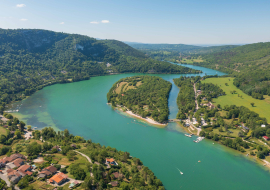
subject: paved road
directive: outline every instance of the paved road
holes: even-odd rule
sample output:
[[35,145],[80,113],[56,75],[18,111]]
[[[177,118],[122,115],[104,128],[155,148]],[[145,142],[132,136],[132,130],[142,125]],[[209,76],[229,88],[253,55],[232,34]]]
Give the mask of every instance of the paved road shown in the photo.
[[[5,170],[3,170],[3,175],[1,172],[0,174],[0,178],[5,181],[9,188],[11,184],[10,181],[9,181]],[[16,185],[15,188],[16,190],[20,190]]]
[[87,158],[87,160],[91,163],[92,163],[91,159],[86,155],[78,151],[74,150],[76,152],[80,154],[86,158]]

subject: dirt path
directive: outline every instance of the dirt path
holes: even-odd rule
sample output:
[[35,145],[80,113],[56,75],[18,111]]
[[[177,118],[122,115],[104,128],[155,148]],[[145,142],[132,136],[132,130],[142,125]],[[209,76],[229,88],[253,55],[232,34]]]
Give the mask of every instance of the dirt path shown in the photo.
[[87,158],[87,160],[91,163],[92,163],[91,159],[86,155],[78,151],[74,150],[76,152],[80,154],[86,158]]

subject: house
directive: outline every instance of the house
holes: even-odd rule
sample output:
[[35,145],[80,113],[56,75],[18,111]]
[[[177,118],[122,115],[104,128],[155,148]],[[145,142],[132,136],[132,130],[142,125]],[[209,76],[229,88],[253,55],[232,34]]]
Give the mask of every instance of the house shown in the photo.
[[30,171],[31,171],[32,167],[29,165],[23,165],[19,167],[18,170],[25,172]]
[[269,140],[269,137],[267,136],[263,136],[263,139],[267,141]]
[[110,183],[112,186],[113,187],[117,187],[118,185],[118,181],[113,181]]
[[118,172],[115,172],[111,174],[115,176],[113,177],[117,179],[119,177],[119,173]]
[[56,145],[57,146],[52,147],[51,151],[53,149],[55,149],[58,151],[61,151],[60,147]]
[[266,125],[261,125],[261,127],[266,127]]
[[18,158],[12,162],[16,167],[19,167],[24,164],[24,160],[20,159],[22,158]]
[[44,178],[51,175],[53,174],[49,171],[41,171],[38,175],[39,178]]
[[53,166],[49,166],[45,168],[38,174],[38,177],[43,178],[51,175],[57,172],[57,168],[56,168]]
[[49,179],[50,184],[51,183],[55,183],[59,185],[66,181],[68,177],[68,176],[63,173],[59,173],[55,175]]
[[109,164],[114,165],[118,165],[114,159],[112,158],[106,158],[106,163]]
[[10,162],[18,158],[24,159],[24,155],[20,154],[14,154],[10,156]]
[[71,147],[75,149],[77,148],[76,144],[71,144]]
[[18,183],[18,182],[21,178],[22,176],[18,171],[11,169],[7,171],[7,175],[11,182],[16,183],[14,184]]
[[8,125],[5,125],[2,127],[7,128],[8,128]]

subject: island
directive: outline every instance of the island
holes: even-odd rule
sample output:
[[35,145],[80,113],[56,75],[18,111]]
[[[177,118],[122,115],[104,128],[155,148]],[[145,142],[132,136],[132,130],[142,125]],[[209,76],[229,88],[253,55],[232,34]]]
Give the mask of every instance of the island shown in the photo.
[[168,101],[169,93],[173,84],[159,77],[153,76],[134,76],[121,79],[115,83],[109,91],[107,95],[108,102],[114,107],[116,107],[120,110],[136,117],[138,117],[152,124],[162,125],[166,125],[168,118],[169,112],[168,105]]

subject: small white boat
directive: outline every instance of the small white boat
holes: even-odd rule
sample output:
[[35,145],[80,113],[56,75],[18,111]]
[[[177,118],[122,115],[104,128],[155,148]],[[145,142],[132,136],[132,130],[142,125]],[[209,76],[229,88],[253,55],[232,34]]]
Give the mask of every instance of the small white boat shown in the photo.
[[183,172],[180,171],[180,174],[183,175]]

